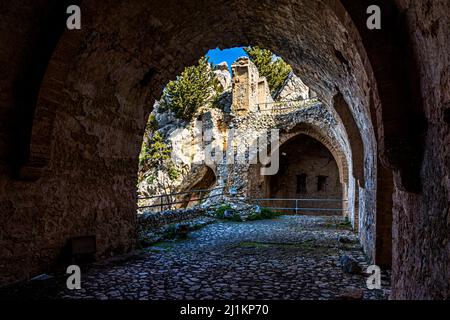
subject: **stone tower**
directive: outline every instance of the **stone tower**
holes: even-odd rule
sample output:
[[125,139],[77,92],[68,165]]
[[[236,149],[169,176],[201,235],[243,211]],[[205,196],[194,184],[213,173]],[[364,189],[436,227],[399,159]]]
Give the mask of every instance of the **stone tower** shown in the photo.
[[240,57],[232,65],[233,76],[232,83],[232,101],[231,112],[238,116],[247,114],[249,112],[254,112],[258,111],[258,104],[261,105],[272,101],[269,88],[265,77],[260,77],[258,70],[254,63],[247,57]]

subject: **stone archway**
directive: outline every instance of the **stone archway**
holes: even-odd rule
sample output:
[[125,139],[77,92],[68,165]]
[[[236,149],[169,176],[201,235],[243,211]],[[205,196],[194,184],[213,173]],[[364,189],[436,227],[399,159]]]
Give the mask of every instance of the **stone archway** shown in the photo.
[[[369,169],[364,172],[366,192],[359,203],[374,202],[378,162],[394,171],[394,212],[393,297],[448,297],[448,262],[444,254],[448,240],[448,227],[446,222],[449,169],[446,165],[448,133],[448,70],[445,58],[436,58],[436,51],[449,53],[448,36],[444,30],[446,24],[432,21],[448,21],[448,8],[442,3],[386,1],[381,4],[385,25],[381,31],[369,31],[365,26],[365,10],[372,1],[282,1],[275,6],[269,1],[210,2],[199,7],[193,3],[180,10],[176,1],[165,1],[164,8],[156,1],[132,1],[126,4],[108,4],[85,0],[82,5],[84,19],[82,31],[55,33],[44,47],[40,41],[48,36],[46,30],[63,30],[57,14],[63,6],[44,1],[32,4],[19,2],[4,12],[4,25],[21,25],[17,32],[1,31],[3,42],[13,44],[0,53],[0,60],[6,70],[2,85],[2,123],[12,123],[12,113],[25,120],[14,126],[2,126],[0,130],[1,172],[2,243],[2,283],[23,279],[45,269],[54,261],[67,240],[80,234],[97,234],[99,255],[130,250],[134,241],[135,182],[137,159],[145,121],[154,99],[160,95],[163,85],[210,48],[217,46],[227,47],[251,43],[265,46],[283,57],[305,76],[305,82],[330,106],[337,91],[341,92],[356,123],[364,145],[373,148],[373,158],[364,157]],[[26,62],[30,54],[39,57],[40,70],[32,68]],[[362,231],[367,241],[374,243],[371,228]],[[34,91],[34,98],[26,102],[20,97]],[[414,263],[419,255],[426,258],[420,267]],[[364,206],[366,213],[375,209]],[[424,240],[420,243],[413,241],[419,237]]]
[[[213,188],[217,181],[216,175],[213,169],[208,166],[204,166],[198,175],[198,178],[189,186],[187,191],[204,190],[209,190]],[[184,208],[200,203],[197,201],[193,202],[193,199],[200,199],[206,196],[210,193],[208,192],[204,192],[198,191],[200,192],[195,192],[187,194],[183,197],[183,201],[186,201],[180,207]]]
[[[280,145],[280,163],[278,173],[272,176],[264,176],[263,182],[258,191],[251,188],[250,192],[255,194],[256,197],[262,194],[264,198],[277,199],[311,199],[294,203],[290,200],[283,200],[268,204],[270,205],[282,208],[292,208],[297,206],[300,208],[315,208],[319,210],[313,210],[297,211],[301,214],[330,215],[341,215],[348,216],[346,205],[343,192],[346,186],[343,182],[342,171],[338,169],[338,164],[335,157],[324,144],[308,135],[299,133],[293,136]],[[254,176],[258,172],[260,166],[256,165],[249,171],[254,171],[249,180],[251,184],[258,181]],[[332,208],[343,209],[343,211],[325,211]],[[338,202],[330,202],[330,200],[342,199],[344,201]],[[289,211],[285,210],[285,212],[292,213],[297,213],[296,209]],[[319,199],[324,199],[325,201],[315,201]]]
[[[342,186],[342,199],[347,200],[343,203],[344,215],[350,218],[353,224],[354,229],[358,231],[358,217],[357,204],[354,196],[355,192],[355,185],[353,175],[353,167],[351,153],[346,137],[345,132],[340,131],[340,126],[337,124],[332,125],[329,123],[308,116],[297,124],[292,124],[290,128],[283,129],[280,133],[280,140],[278,146],[280,150],[289,142],[296,139],[301,136],[306,136],[313,139],[322,145],[330,154],[337,166],[339,182]],[[257,196],[265,193],[268,197],[266,187],[269,183],[267,177],[260,175],[260,171],[261,163],[250,166],[248,176],[249,185],[248,192],[249,196]]]
[[[292,17],[294,25],[284,25],[272,39],[261,37],[262,33],[250,30],[254,24],[246,23],[245,19],[253,19],[252,10],[247,11],[245,17],[238,25],[238,29],[250,29],[240,35],[234,32],[236,24],[230,21],[214,22],[221,24],[230,24],[231,30],[226,26],[217,26],[217,30],[227,30],[221,38],[213,33],[207,35],[198,33],[201,23],[182,30],[174,30],[165,33],[166,37],[157,47],[150,49],[147,44],[161,39],[161,33],[146,32],[147,42],[137,36],[133,37],[126,35],[131,25],[123,26],[118,34],[110,27],[120,25],[120,21],[144,21],[152,28],[159,31],[163,27],[162,20],[168,22],[173,18],[162,11],[160,16],[145,17],[142,12],[157,12],[149,2],[141,2],[129,7],[110,8],[121,15],[99,15],[104,8],[92,2],[83,2],[83,8],[87,32],[75,34],[67,33],[63,36],[51,61],[56,67],[50,66],[44,78],[36,113],[39,123],[46,123],[42,131],[37,124],[33,127],[30,155],[39,154],[40,161],[31,160],[28,164],[39,163],[45,169],[45,159],[52,159],[48,164],[57,163],[63,164],[59,171],[72,170],[60,146],[69,154],[76,155],[81,166],[77,169],[83,176],[78,183],[86,184],[83,180],[86,174],[105,171],[115,173],[108,185],[130,190],[131,180],[112,181],[117,175],[129,176],[132,172],[122,171],[137,153],[144,119],[149,111],[151,99],[159,96],[163,85],[187,64],[194,60],[205,48],[220,45],[233,45],[247,41],[261,43],[284,56],[294,67],[305,75],[305,79],[326,101],[330,101],[334,88],[328,86],[327,82],[336,81],[349,100],[362,89],[359,85],[365,86],[364,80],[356,84],[351,82],[351,76],[347,64],[340,59],[344,54],[336,55],[336,51],[343,50],[347,34],[330,26],[324,26],[323,22],[329,19],[339,25],[339,17],[334,14],[335,7],[319,2],[306,4],[313,11],[323,12],[323,16],[310,20],[307,27],[301,25]],[[368,114],[369,106],[351,104],[354,113],[361,114],[357,119],[365,124],[359,126],[367,131],[364,135],[368,144],[374,145],[372,126]],[[306,63],[298,64],[301,52],[287,50],[291,47],[309,47],[311,51],[322,52],[330,55],[327,61],[318,61],[311,55],[302,58]],[[100,226],[95,232],[98,238],[100,252],[125,245],[110,243],[111,232],[103,233]],[[304,39],[305,43],[297,43],[293,37],[281,46],[275,41],[279,37],[298,32],[298,28],[310,36]],[[71,128],[71,135],[56,134],[65,141],[51,143],[48,135],[62,130],[61,124]],[[39,105],[48,100],[57,102],[58,108],[41,113]],[[63,96],[53,96],[56,90],[44,90],[52,84],[63,83]],[[330,41],[325,43],[316,39],[324,27],[330,31]],[[70,49],[77,48],[77,42],[86,43],[87,47],[74,58]],[[323,71],[323,81],[312,81],[320,64]],[[363,66],[362,57],[355,55],[350,62],[356,66]],[[272,25],[272,16],[258,17],[262,24]],[[370,72],[361,67],[360,79],[370,79]],[[114,213],[124,218],[135,208],[130,208]],[[87,38],[90,30],[94,30],[100,37]],[[166,52],[176,52],[183,56],[181,60],[175,55],[166,56]],[[122,235],[117,235],[114,241],[129,241]],[[176,43],[188,44],[182,48],[175,48]],[[299,19],[309,11],[302,8]],[[136,49],[134,54],[127,51],[127,46]],[[25,165],[22,172],[30,172],[29,165]],[[46,150],[53,152],[53,158],[46,154]],[[346,17],[345,11],[339,13],[341,18]],[[98,83],[105,83],[102,89],[98,87]],[[338,77],[344,71],[347,77]],[[95,203],[95,199],[87,199],[90,203]],[[112,202],[112,206],[117,210],[117,204]],[[107,198],[108,190],[101,197]],[[279,5],[280,13],[285,5]],[[38,141],[48,145],[39,146]],[[192,34],[200,34],[196,39]],[[185,19],[193,18],[186,14]],[[91,212],[99,210],[94,207]],[[229,11],[230,7],[222,9]],[[68,229],[65,234],[71,233]]]

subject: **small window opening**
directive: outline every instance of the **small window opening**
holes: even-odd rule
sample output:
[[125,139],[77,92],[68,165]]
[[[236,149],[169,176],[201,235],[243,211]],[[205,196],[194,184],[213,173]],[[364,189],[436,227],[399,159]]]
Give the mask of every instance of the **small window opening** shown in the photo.
[[326,191],[327,179],[329,177],[320,175],[317,178],[317,192]]
[[297,188],[296,192],[299,193],[306,193],[307,191],[306,183],[307,181],[307,175],[305,174],[299,174],[301,175],[297,175]]

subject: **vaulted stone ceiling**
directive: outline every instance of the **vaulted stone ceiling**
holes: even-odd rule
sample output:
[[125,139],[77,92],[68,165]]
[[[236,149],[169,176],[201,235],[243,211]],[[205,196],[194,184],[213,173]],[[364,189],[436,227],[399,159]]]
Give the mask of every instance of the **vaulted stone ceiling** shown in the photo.
[[[194,1],[81,1],[83,18],[81,31],[64,31],[66,1],[19,1],[1,4],[0,39],[7,44],[0,47],[0,66],[3,75],[0,84],[0,144],[2,225],[1,256],[8,259],[8,265],[25,266],[1,271],[3,282],[21,279],[46,268],[70,236],[89,232],[97,234],[100,255],[124,251],[132,246],[135,216],[135,185],[139,149],[146,117],[167,82],[211,48],[253,44],[266,47],[286,59],[311,88],[332,108],[334,96],[341,94],[363,140],[364,152],[366,202],[375,203],[379,164],[394,170],[394,210],[393,297],[449,297],[448,240],[449,148],[450,137],[448,120],[450,75],[449,69],[450,43],[448,28],[450,12],[444,1],[355,1],[348,0],[260,1],[255,0],[198,2]],[[369,31],[365,26],[367,5],[382,2],[383,26],[382,31]],[[367,223],[376,223],[373,216]]]

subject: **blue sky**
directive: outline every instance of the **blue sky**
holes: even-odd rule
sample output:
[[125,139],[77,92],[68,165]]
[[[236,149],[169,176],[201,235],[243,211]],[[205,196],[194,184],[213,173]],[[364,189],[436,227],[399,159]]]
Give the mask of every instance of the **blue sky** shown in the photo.
[[231,73],[231,64],[239,57],[243,56],[247,56],[247,55],[243,49],[243,47],[237,47],[235,48],[226,49],[222,50],[218,49],[213,49],[209,51],[206,55],[213,64],[217,64],[226,61],[229,67]]

